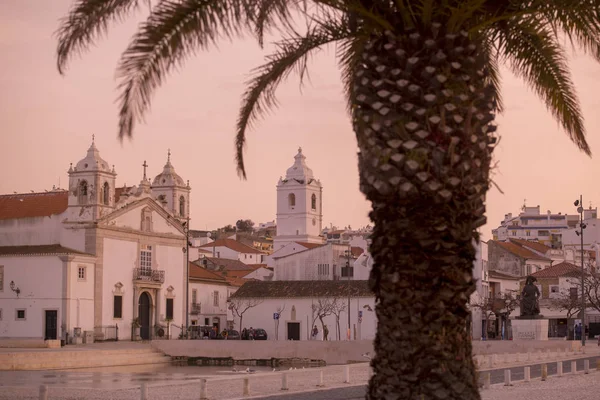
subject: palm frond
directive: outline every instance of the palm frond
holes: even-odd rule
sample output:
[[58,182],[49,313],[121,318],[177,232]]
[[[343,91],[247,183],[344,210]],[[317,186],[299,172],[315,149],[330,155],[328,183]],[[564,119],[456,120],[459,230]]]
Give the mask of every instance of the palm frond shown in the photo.
[[264,35],[274,26],[280,26],[283,28],[291,28],[291,23],[293,18],[292,14],[292,10],[298,10],[297,3],[296,1],[284,0],[262,0],[257,2],[256,7],[254,24],[255,26],[255,34],[260,46],[263,47],[264,43]]
[[275,94],[278,85],[284,80],[295,70],[301,78],[306,74],[308,58],[311,53],[327,44],[348,38],[351,34],[346,23],[334,20],[328,20],[310,27],[307,33],[302,36],[294,36],[286,38],[276,43],[277,50],[267,58],[267,62],[254,70],[254,77],[249,80],[247,89],[244,94],[237,123],[236,148],[236,159],[238,174],[245,179],[246,175],[243,153],[246,141],[246,132],[260,116],[277,106]]
[[532,20],[509,24],[505,29],[498,32],[500,37],[499,48],[500,54],[507,58],[512,71],[518,76],[524,79],[545,103],[547,108],[561,125],[574,143],[587,154],[592,155],[585,137],[585,128],[581,108],[571,78],[566,57],[550,27],[536,20]]
[[487,78],[490,84],[494,87],[496,99],[496,108],[497,112],[502,113],[504,108],[501,91],[501,80],[498,53],[495,47],[493,38],[485,38],[482,44],[482,50],[484,53],[487,60],[488,74]]
[[140,0],[77,0],[72,6],[67,16],[61,19],[60,25],[55,34],[58,38],[57,57],[57,67],[60,74],[64,74],[68,63],[74,54],[80,54],[91,46],[101,35],[106,33],[110,22],[121,21],[135,11],[139,5]]
[[153,8],[146,22],[141,25],[128,47],[122,55],[117,70],[117,76],[121,81],[119,85],[120,94],[119,137],[131,136],[136,120],[141,119],[149,107],[152,93],[162,82],[164,78],[175,66],[179,65],[199,48],[205,48],[214,43],[222,36],[230,37],[239,33],[251,25],[251,17],[247,12],[247,3],[243,0],[163,0]]
[[344,88],[345,95],[347,103],[347,111],[351,114],[355,103],[354,98],[354,81],[356,68],[361,59],[362,52],[367,40],[365,36],[357,35],[341,41],[337,50],[338,63],[342,73],[342,81]]

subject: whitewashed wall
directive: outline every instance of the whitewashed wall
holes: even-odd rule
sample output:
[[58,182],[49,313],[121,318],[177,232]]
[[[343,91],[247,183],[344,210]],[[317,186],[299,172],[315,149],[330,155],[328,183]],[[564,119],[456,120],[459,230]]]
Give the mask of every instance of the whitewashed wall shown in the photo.
[[[9,338],[38,338],[43,339],[45,334],[45,315],[44,310],[58,310],[58,338],[62,338],[63,332],[62,326],[66,324],[66,330],[71,332],[77,321],[77,299],[79,299],[80,313],[79,323],[83,330],[93,330],[93,311],[91,320],[84,314],[89,308],[89,300],[93,295],[88,282],[77,282],[73,263],[64,262],[57,256],[15,256],[11,257],[0,257],[0,265],[4,265],[4,286],[0,294],[0,309],[2,309],[2,318],[0,322],[0,337]],[[16,309],[26,309],[25,321],[16,320]],[[12,280],[20,290],[19,298],[9,287]],[[79,264],[86,265],[93,272],[93,263],[79,261]],[[70,291],[64,286],[68,279]],[[67,318],[67,309],[69,309],[69,318]]]
[[[213,318],[219,318],[220,329],[222,329],[226,326],[227,316],[227,300],[229,296],[228,285],[226,284],[217,284],[205,282],[198,282],[190,281],[190,295],[189,293],[190,304],[189,309],[192,310],[193,294],[192,296],[193,290],[197,290],[197,295],[196,302],[201,304],[201,314],[190,315],[190,321],[195,320],[197,321],[197,325],[205,325],[205,318],[209,318],[209,325],[213,325]],[[214,306],[214,292],[218,292],[218,297],[219,299],[218,306]]]
[[[66,324],[69,335],[73,335],[74,331],[73,328],[78,327],[82,328],[82,332],[88,330],[93,330],[94,324],[94,292],[95,264],[84,259],[75,258],[73,261],[68,262],[69,266],[66,275],[68,282],[68,290],[69,294],[66,303],[69,311],[66,317]],[[85,279],[79,279],[79,267],[85,267]]]
[[[275,263],[273,280],[333,280],[335,275],[344,280],[341,276],[341,268],[346,266],[345,250],[349,249],[347,245],[327,244],[327,245],[305,251],[294,253],[285,257],[276,259]],[[318,275],[318,264],[328,264],[329,268],[328,275]],[[368,278],[368,271],[361,271],[367,273],[356,276],[351,280],[364,280]],[[354,263],[353,259],[350,263]]]
[[[310,298],[283,298],[275,299],[264,299],[262,303],[244,313],[241,328],[239,324],[239,317],[234,316],[235,329],[247,328],[264,328],[268,335],[268,340],[277,340],[275,333],[275,322],[273,315],[279,307],[285,306],[285,310],[281,314],[279,322],[279,335],[278,340],[287,340],[287,322],[300,322],[300,340],[306,340],[311,337],[309,331],[312,327],[312,305],[314,300]],[[374,298],[351,298],[351,307],[350,311],[352,332],[356,329],[356,338],[370,340],[374,339],[376,331],[376,320],[374,309]],[[336,323],[335,318],[332,314],[323,320],[329,329],[329,340],[336,340]],[[346,340],[348,314],[342,311],[340,319],[340,325],[342,340]],[[320,321],[315,322],[319,330],[318,340],[323,340],[323,331]],[[357,323],[359,310],[363,311],[362,323]],[[293,318],[292,310],[295,306],[295,318]],[[341,298],[338,300],[346,303],[347,299]],[[373,311],[369,311],[365,306],[370,307]]]
[[274,269],[276,261],[275,258],[281,257],[296,253],[302,251],[307,250],[307,248],[295,242],[291,242],[277,250],[270,255],[266,257],[266,265]]
[[64,217],[63,214],[49,217],[40,217],[0,220],[0,246],[46,245],[60,243],[61,235],[61,221]]

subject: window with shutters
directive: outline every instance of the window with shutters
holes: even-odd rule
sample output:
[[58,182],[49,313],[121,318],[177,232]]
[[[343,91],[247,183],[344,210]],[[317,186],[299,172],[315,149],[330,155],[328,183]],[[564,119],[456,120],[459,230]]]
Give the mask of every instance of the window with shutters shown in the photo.
[[122,296],[120,295],[115,295],[113,298],[114,302],[113,307],[113,318],[116,319],[121,319],[122,317]]
[[220,292],[217,291],[213,292],[213,305],[216,307],[220,306],[219,305],[219,293]]

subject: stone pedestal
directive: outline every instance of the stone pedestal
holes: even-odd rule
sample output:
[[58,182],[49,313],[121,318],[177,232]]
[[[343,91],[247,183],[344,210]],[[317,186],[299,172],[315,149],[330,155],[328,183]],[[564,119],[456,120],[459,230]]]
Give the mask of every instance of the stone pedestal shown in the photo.
[[549,319],[513,319],[511,322],[514,341],[533,340],[548,340],[548,333]]

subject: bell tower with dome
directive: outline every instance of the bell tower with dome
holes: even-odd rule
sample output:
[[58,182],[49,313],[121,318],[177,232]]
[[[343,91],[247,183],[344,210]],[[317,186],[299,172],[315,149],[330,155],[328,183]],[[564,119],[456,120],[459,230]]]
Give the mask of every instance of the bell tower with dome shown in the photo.
[[181,222],[186,221],[189,216],[190,193],[191,189],[189,185],[189,180],[186,184],[183,179],[176,173],[173,166],[170,161],[171,153],[169,148],[167,161],[161,174],[157,175],[152,182],[151,189],[154,196]]
[[280,178],[277,187],[277,233],[274,239],[274,252],[291,242],[305,242],[322,244],[324,239],[320,236],[322,229],[322,186],[320,180],[314,178],[313,172],[306,164],[304,155],[301,148],[299,148],[293,165],[287,170],[285,178]]
[[95,144],[95,138],[92,134],[92,143],[87,152],[86,157],[79,161],[74,168],[72,163],[68,171],[69,179],[69,186],[68,207],[70,211],[69,220],[83,222],[94,221],[115,210],[115,195],[116,173],[112,165],[112,169],[107,162],[100,157],[99,152]]

